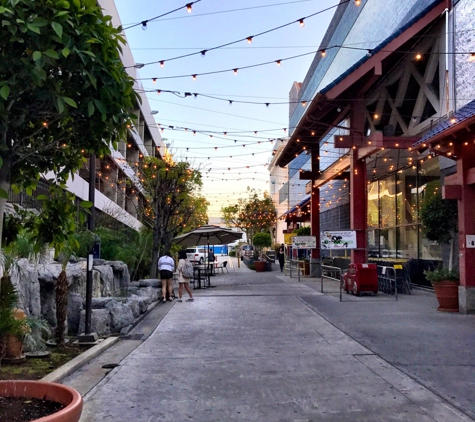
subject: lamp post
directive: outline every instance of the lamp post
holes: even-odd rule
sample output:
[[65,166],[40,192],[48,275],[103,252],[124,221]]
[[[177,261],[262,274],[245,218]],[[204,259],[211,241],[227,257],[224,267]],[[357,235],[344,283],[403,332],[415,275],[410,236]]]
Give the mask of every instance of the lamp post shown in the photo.
[[[98,337],[96,333],[91,333],[92,305],[92,296],[93,274],[92,267],[93,269],[93,261],[94,257],[93,253],[95,249],[96,241],[95,239],[92,248],[88,253],[87,262],[86,295],[85,306],[85,333],[80,335],[79,336],[79,343],[91,343],[96,341]],[[95,162],[96,158],[94,154],[91,153],[89,159],[89,200],[92,204],[88,218],[88,229],[92,234],[94,231],[94,215],[95,193]]]

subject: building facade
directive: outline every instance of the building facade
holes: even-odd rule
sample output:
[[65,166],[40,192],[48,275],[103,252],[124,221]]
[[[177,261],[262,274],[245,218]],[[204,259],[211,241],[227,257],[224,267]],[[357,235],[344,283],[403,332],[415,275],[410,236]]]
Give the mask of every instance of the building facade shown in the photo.
[[[475,233],[475,228],[469,217],[468,199],[472,194],[467,175],[474,163],[471,148],[475,148],[473,135],[474,111],[475,42],[471,17],[475,11],[475,0],[425,0],[389,1],[367,0],[359,2],[341,2],[304,81],[295,92],[295,100],[303,105],[292,110],[289,127],[293,128],[289,141],[275,164],[285,167],[304,157],[311,170],[301,166],[300,179],[307,181],[311,199],[310,223],[313,235],[319,236],[320,230],[356,230],[358,248],[350,252],[352,262],[404,262],[414,283],[425,284],[423,270],[442,263],[449,252],[447,246],[435,244],[424,237],[420,220],[420,212],[426,198],[439,191],[444,197],[458,200],[459,228],[456,256],[460,257],[461,286],[458,292],[462,311],[475,311],[474,289],[475,278],[469,276],[468,268],[472,270],[472,252],[466,248],[466,236]],[[320,259],[320,250],[314,250],[313,258]]]

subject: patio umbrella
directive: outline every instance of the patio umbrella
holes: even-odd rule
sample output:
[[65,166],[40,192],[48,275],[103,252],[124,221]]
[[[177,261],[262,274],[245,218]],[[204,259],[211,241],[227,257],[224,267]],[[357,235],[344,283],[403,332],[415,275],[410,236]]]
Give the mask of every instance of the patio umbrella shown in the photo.
[[[207,245],[206,255],[209,255],[209,245],[223,245],[231,243],[242,238],[242,233],[236,232],[229,229],[218,227],[220,226],[209,225],[198,227],[198,228],[187,233],[178,236],[173,239],[174,243],[186,246],[194,246]],[[212,286],[209,283],[209,287],[216,287]],[[208,258],[208,266],[210,264]],[[208,284],[209,282],[209,274],[208,276]]]
[[232,230],[212,225],[205,225],[184,234],[178,236],[173,239],[174,243],[186,246],[193,246],[208,245],[208,251],[209,249],[209,245],[224,245],[235,242],[234,241],[242,238],[242,233],[233,231]]

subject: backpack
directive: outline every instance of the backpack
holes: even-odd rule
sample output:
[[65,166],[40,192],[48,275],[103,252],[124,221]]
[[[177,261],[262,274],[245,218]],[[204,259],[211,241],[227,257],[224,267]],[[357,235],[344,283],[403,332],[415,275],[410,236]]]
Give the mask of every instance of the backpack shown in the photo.
[[186,278],[192,278],[193,276],[193,266],[190,261],[186,259],[184,265],[182,269],[182,276]]

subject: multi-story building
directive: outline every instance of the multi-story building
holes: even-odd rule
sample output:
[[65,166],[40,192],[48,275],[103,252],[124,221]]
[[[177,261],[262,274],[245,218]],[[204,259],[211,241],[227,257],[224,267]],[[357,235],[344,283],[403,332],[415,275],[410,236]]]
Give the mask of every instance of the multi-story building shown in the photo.
[[[311,194],[311,233],[318,237],[321,230],[351,229],[356,232],[358,248],[351,251],[352,262],[366,262],[372,260],[400,260],[407,264],[413,281],[424,284],[423,270],[442,262],[447,248],[426,239],[422,233],[420,210],[428,191],[441,190],[445,198],[457,199],[459,219],[458,251],[461,285],[459,289],[460,310],[475,311],[475,249],[469,247],[466,237],[475,234],[475,222],[470,204],[475,196],[471,170],[475,165],[475,141],[473,137],[475,122],[475,45],[472,17],[475,12],[475,0],[386,0],[364,0],[360,1],[341,1],[305,79],[295,91],[295,100],[306,106],[292,108],[289,127],[293,128],[289,141],[275,163],[283,168],[301,160],[300,180],[308,180],[308,190]],[[313,250],[313,258],[320,258],[320,249]]]

